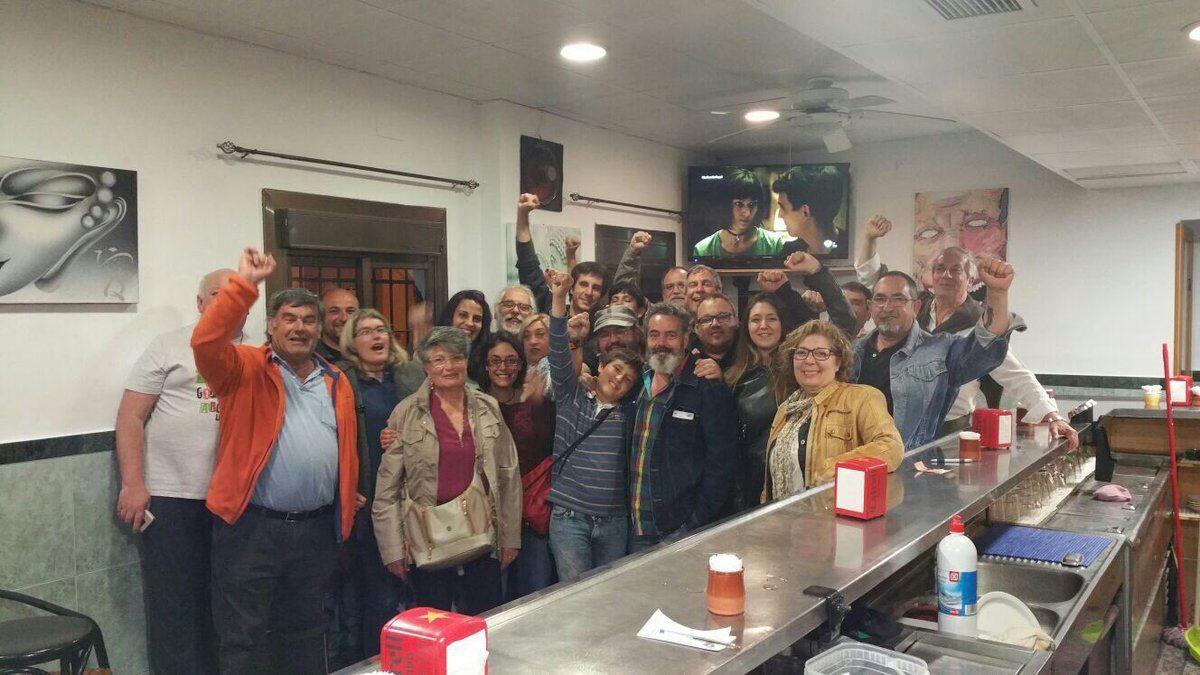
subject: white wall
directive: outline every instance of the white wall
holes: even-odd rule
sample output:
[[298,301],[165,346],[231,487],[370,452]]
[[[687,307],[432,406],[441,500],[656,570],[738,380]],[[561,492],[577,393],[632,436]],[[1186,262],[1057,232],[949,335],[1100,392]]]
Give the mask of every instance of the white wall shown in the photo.
[[[877,213],[889,216],[896,228],[878,245],[882,260],[894,269],[910,270],[915,192],[1009,186],[1010,196],[1008,255],[1016,270],[1011,305],[1026,319],[1030,330],[1014,339],[1014,352],[1036,372],[1098,375],[1153,376],[1161,371],[1161,343],[1171,341],[1173,328],[1174,230],[1179,220],[1200,217],[1200,185],[1184,185],[1087,191],[984,136],[975,132],[862,145],[835,156],[815,152],[794,157],[793,161],[850,161],[852,169],[852,196],[856,225]],[[751,157],[737,161],[783,162],[783,157]]]
[[[109,429],[127,370],[152,335],[194,320],[195,281],[207,270],[234,264],[243,245],[261,245],[261,189],[270,188],[447,209],[450,289],[477,287],[490,294],[503,283],[502,222],[516,218],[518,134],[536,132],[541,114],[506,103],[478,104],[276,52],[66,0],[0,3],[0,155],[136,169],[138,173],[140,303],[128,308],[0,306],[0,352],[7,362],[0,372],[0,443]],[[541,135],[566,145],[566,188],[624,200],[678,206],[686,157],[677,150],[547,116],[541,123]],[[476,178],[484,185],[473,196],[366,176],[350,176],[298,167],[221,159],[213,146],[226,138],[248,146],[447,176]],[[568,205],[564,214],[544,217],[547,222],[613,222]],[[662,220],[632,216],[619,223],[665,229]],[[248,332],[262,335],[261,312],[254,311]],[[585,238],[582,255],[591,255],[591,241]]]

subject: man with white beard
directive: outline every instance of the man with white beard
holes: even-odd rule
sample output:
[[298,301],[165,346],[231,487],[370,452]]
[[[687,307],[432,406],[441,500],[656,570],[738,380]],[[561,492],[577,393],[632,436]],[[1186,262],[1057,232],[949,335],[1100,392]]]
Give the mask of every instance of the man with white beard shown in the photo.
[[511,284],[503,288],[496,301],[493,314],[496,319],[496,331],[503,330],[518,336],[523,322],[526,317],[539,311],[532,291],[528,286],[521,284]]
[[681,537],[718,519],[734,485],[738,426],[737,406],[725,383],[696,377],[694,359],[685,353],[693,322],[688,311],[669,303],[656,303],[647,310],[644,321],[648,369],[643,375],[629,434],[630,444],[631,551],[644,550],[664,540]]

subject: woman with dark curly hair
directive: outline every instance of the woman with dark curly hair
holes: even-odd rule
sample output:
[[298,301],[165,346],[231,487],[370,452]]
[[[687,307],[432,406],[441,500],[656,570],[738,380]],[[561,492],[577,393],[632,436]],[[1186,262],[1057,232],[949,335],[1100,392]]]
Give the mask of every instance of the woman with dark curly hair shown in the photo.
[[474,382],[478,383],[483,376],[484,367],[482,350],[487,337],[491,332],[492,315],[485,296],[481,291],[470,289],[456,292],[449,300],[437,319],[436,325],[454,327],[466,333],[470,341],[470,353],[468,363],[468,377]]

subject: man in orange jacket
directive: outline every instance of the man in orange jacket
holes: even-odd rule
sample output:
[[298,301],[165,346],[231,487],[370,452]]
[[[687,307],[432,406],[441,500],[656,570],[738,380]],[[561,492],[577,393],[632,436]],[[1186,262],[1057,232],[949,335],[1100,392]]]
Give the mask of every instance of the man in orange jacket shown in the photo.
[[268,304],[268,344],[256,348],[231,343],[229,337],[242,323],[258,297],[257,285],[275,269],[274,258],[247,247],[239,262],[237,275],[231,277],[199,320],[191,340],[197,368],[218,397],[221,415],[217,458],[205,503],[215,516],[212,547],[213,615],[218,635],[220,671],[225,675],[268,672],[324,674],[326,670],[323,599],[336,559],[337,542],[348,536],[362,498],[356,492],[358,476],[354,395],[342,373],[314,353],[322,321],[321,301],[304,289],[287,288],[274,294]]

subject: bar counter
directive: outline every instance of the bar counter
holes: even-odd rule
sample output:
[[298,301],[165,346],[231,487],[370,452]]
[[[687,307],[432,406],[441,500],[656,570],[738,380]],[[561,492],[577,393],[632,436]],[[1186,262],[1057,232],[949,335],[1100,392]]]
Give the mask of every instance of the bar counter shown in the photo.
[[[832,485],[819,487],[719,524],[667,546],[623,559],[609,568],[597,570],[573,584],[559,584],[485,614],[489,629],[489,671],[496,673],[680,673],[745,672],[777,654],[825,621],[824,600],[802,594],[806,587],[817,585],[834,588],[851,602],[930,549],[945,535],[950,518],[957,513],[968,519],[981,512],[1012,485],[1066,451],[1064,441],[1050,438],[1047,426],[1020,427],[1012,449],[984,452],[980,462],[955,468],[948,475],[918,474],[913,467],[917,460],[929,461],[940,449],[948,457],[957,456],[957,436],[948,437],[909,452],[900,468],[888,478],[888,513],[872,521],[860,521],[832,514]],[[745,560],[746,610],[742,617],[722,618],[706,612],[705,600],[708,555],[733,552]],[[714,653],[642,639],[635,634],[657,609],[692,629],[731,626],[737,639],[734,647]],[[371,670],[366,662],[342,672],[353,673]]]

